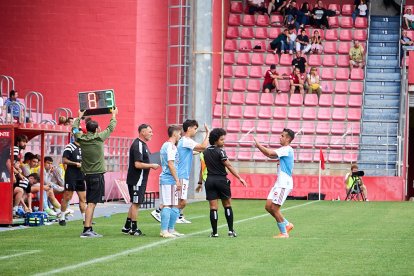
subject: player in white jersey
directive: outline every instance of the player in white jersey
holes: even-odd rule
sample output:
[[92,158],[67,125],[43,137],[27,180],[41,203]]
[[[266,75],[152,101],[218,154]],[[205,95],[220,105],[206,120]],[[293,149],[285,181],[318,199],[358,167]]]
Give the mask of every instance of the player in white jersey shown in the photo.
[[279,160],[278,176],[276,181],[267,198],[265,209],[275,218],[278,227],[280,231],[279,235],[274,236],[274,238],[289,238],[289,232],[294,228],[293,224],[288,222],[281,213],[280,209],[289,194],[293,188],[293,184],[292,173],[294,165],[294,152],[290,144],[296,135],[291,129],[284,129],[280,137],[280,143],[282,147],[275,150],[269,149],[260,144],[256,138],[254,138],[255,146],[266,156],[270,158],[275,158]]

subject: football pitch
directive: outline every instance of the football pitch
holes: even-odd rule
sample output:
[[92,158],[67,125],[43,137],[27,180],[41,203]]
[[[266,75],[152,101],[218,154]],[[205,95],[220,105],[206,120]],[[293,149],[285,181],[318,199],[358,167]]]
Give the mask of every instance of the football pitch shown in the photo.
[[289,239],[273,239],[272,236],[278,232],[275,221],[264,212],[264,200],[234,200],[235,229],[238,234],[237,238],[227,238],[227,227],[222,207],[219,211],[219,238],[209,238],[210,230],[208,202],[190,203],[186,209],[187,218],[192,220],[193,224],[177,224],[177,230],[187,235],[181,238],[171,239],[159,238],[159,224],[150,215],[148,210],[140,212],[139,227],[147,236],[135,237],[122,234],[120,230],[126,218],[125,213],[95,219],[96,223],[94,229],[105,237],[94,239],[81,239],[79,236],[82,229],[81,221],[70,221],[65,228],[55,224],[50,226],[36,227],[14,231],[0,232],[0,275],[50,275],[54,274],[75,275],[273,275],[413,275],[414,239],[414,203],[407,202],[287,201],[283,207],[283,212],[287,219],[296,225]]

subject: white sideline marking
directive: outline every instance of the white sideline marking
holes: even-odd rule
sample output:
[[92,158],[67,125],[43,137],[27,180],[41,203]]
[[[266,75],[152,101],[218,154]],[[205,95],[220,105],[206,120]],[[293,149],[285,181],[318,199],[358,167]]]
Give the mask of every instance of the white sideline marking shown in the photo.
[[[169,239],[164,239],[153,243],[138,247],[128,250],[98,258],[93,259],[80,263],[56,269],[41,273],[35,274],[37,276],[50,275],[60,273],[66,271],[77,269],[85,266],[107,261],[126,255],[139,252],[147,249],[152,248],[174,241],[201,234],[210,232],[211,228],[204,230],[188,234],[184,236],[179,238]],[[256,219],[264,217],[269,216],[269,214],[264,214],[256,216],[240,220],[234,222],[234,224],[237,224]],[[301,207],[320,201],[311,201],[306,203],[286,208],[281,211],[284,211]],[[222,228],[227,226],[227,224],[223,224],[217,227]]]
[[0,260],[3,260],[12,258],[21,256],[25,255],[32,254],[40,252],[40,250],[30,250],[22,252],[6,256],[0,256]]

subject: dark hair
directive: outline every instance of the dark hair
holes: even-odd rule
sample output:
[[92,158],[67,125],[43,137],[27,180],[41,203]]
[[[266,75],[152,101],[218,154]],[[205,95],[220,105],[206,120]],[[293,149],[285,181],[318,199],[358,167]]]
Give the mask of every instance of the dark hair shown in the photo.
[[15,93],[18,91],[12,90],[9,92],[9,96],[10,98],[15,96]]
[[24,161],[32,160],[35,155],[34,154],[30,152],[26,152],[24,156]]
[[351,170],[356,169],[358,169],[358,166],[355,164],[354,163],[351,167]]
[[270,69],[276,69],[276,65],[274,64],[273,63],[270,67]]
[[28,177],[29,179],[29,177],[33,177],[37,182],[40,182],[40,179],[39,174],[35,173],[31,173]]
[[148,124],[143,124],[139,125],[138,129],[138,133],[142,132],[140,131],[149,127],[151,128],[152,127]]
[[226,135],[226,131],[222,128],[216,128],[212,130],[209,135],[209,141],[210,145],[214,145],[216,141],[218,141],[221,136]]
[[187,132],[188,128],[190,127],[197,126],[197,127],[199,126],[197,121],[196,120],[192,120],[188,119],[183,123],[183,131],[186,132]]
[[91,120],[87,122],[86,125],[86,129],[88,132],[95,133],[98,127],[98,123],[96,121],[92,120]]
[[181,131],[181,127],[178,125],[172,125],[168,127],[168,137],[172,137],[174,132],[177,131]]
[[286,132],[291,139],[290,140],[291,143],[294,139],[295,137],[295,135],[294,131],[290,129],[285,128],[284,127],[283,132]]
[[28,142],[28,137],[25,135],[18,135],[15,140],[16,142],[16,144],[20,142]]
[[45,156],[44,158],[44,162],[52,162],[53,164],[53,158],[49,156]]
[[67,121],[75,119],[73,117],[69,117],[68,116]]

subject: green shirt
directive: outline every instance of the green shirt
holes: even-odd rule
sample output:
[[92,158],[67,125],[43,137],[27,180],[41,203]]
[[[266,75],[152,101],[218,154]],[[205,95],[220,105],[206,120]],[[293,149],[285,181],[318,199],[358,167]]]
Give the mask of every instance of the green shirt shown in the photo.
[[[104,142],[110,135],[114,130],[117,122],[115,118],[111,118],[110,123],[106,129],[101,132],[92,133],[88,132],[87,133],[77,132],[75,136],[80,145],[81,150],[82,154],[82,164],[81,168],[82,172],[86,174],[106,173],[106,167],[104,157]],[[79,129],[80,119],[76,118],[73,124],[73,127]]]

